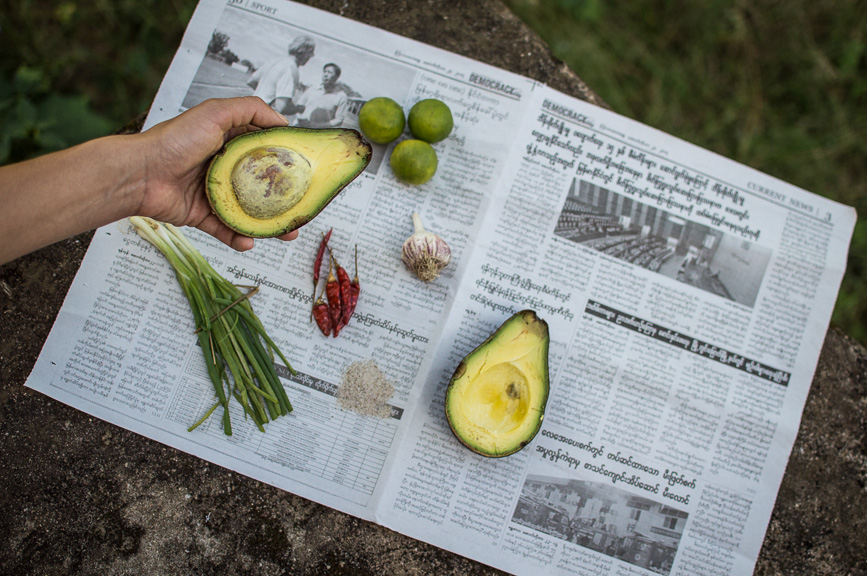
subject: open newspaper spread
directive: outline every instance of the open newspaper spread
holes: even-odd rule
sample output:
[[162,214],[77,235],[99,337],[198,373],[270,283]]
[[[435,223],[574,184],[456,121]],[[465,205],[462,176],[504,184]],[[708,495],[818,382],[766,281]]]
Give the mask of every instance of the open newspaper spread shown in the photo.
[[[390,146],[376,146],[371,166],[289,244],[264,239],[250,253],[238,254],[193,229],[184,231],[220,273],[239,284],[260,286],[251,304],[298,374],[278,366],[295,411],[260,432],[237,411],[229,438],[215,416],[192,432],[186,431],[214,402],[188,305],[166,260],[123,222],[98,230],[27,385],[97,417],[283,489],[515,574],[607,574],[740,575],[752,572],[800,420],[843,271],[856,213],[850,209],[519,76],[324,12],[279,0],[202,0],[153,105],[146,128],[209,98],[251,94],[250,78],[303,34],[315,40],[315,57],[299,69],[301,90],[318,88],[323,66],[335,62],[341,69],[343,127],[357,127],[358,108],[371,97],[388,96],[408,107],[422,98],[438,98],[452,107],[456,129],[436,146],[440,169],[429,183],[414,188],[397,182],[387,162]],[[444,390],[458,362],[513,313],[530,308],[549,323],[551,392],[542,429],[530,445],[508,458],[488,459],[468,451],[452,435],[443,411]],[[362,292],[354,317],[338,338],[325,338],[310,320],[313,258],[322,233],[333,227],[331,246],[352,275],[356,244]],[[337,396],[348,364],[373,359],[394,387],[389,417],[369,416],[341,408]],[[452,246],[452,263],[436,281],[424,285],[405,269],[398,254],[411,231],[413,210]]]

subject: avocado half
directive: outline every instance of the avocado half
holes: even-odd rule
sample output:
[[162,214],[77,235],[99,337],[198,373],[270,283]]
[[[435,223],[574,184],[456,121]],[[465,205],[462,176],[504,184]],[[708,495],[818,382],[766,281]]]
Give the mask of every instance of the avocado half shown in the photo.
[[301,227],[322,211],[333,198],[368,166],[373,149],[355,129],[315,129],[292,127],[279,127],[245,133],[229,141],[211,161],[206,180],[206,191],[212,210],[228,227],[243,235],[262,238],[282,235]]
[[456,437],[468,448],[481,455],[491,457],[503,457],[517,452],[529,443],[540,430],[549,393],[548,356],[549,336],[547,323],[530,310],[524,310],[507,319],[494,333],[460,362],[449,383],[445,399],[445,409],[449,424]]

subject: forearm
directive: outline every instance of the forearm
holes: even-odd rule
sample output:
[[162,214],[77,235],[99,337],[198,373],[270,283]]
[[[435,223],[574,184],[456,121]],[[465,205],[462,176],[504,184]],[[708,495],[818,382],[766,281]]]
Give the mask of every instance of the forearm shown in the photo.
[[[212,214],[204,190],[204,178],[208,160],[217,152],[227,139],[250,130],[286,125],[286,119],[274,111],[258,97],[208,100],[175,117],[136,135],[106,137],[29,161],[0,168],[0,264],[67,237],[134,215],[149,216],[175,225],[196,227],[239,251],[251,249],[254,241],[231,230]],[[297,233],[289,233],[282,239],[293,239]]]
[[57,241],[120,219],[135,214],[141,204],[144,192],[144,174],[139,136],[110,136],[85,143],[75,147],[28,161],[0,168],[0,237],[4,238],[0,246],[0,264]]

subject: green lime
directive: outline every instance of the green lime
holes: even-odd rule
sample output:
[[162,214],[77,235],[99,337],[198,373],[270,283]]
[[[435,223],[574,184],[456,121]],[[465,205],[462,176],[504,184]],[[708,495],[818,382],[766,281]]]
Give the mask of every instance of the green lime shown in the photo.
[[402,141],[394,147],[390,160],[390,164],[396,177],[405,183],[417,185],[425,183],[432,178],[437,168],[438,162],[436,152],[429,143],[419,140],[410,139]]
[[367,139],[376,144],[387,144],[397,139],[403,132],[406,122],[405,116],[402,107],[393,99],[386,97],[375,97],[364,104],[359,112],[359,125],[360,129]]
[[437,99],[427,99],[417,102],[411,109],[408,116],[408,121],[411,133],[418,139],[431,143],[436,143],[445,139],[452,131],[454,124],[452,113],[445,103]]

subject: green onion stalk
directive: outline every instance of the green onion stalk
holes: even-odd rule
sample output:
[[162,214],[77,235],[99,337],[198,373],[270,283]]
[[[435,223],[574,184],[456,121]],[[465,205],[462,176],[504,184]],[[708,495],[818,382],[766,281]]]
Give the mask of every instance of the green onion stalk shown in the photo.
[[292,407],[275,369],[275,354],[294,375],[294,370],[268,334],[253,310],[248,298],[258,291],[258,287],[247,287],[246,293],[216,272],[200,253],[175,226],[148,218],[131,217],[130,221],[139,235],[156,247],[170,263],[193,312],[197,336],[216,395],[216,401],[200,420],[188,429],[192,431],[208,419],[218,407],[223,407],[222,426],[226,435],[233,434],[229,412],[229,398],[234,397],[241,405],[245,413],[263,433],[265,424],[292,411]]

